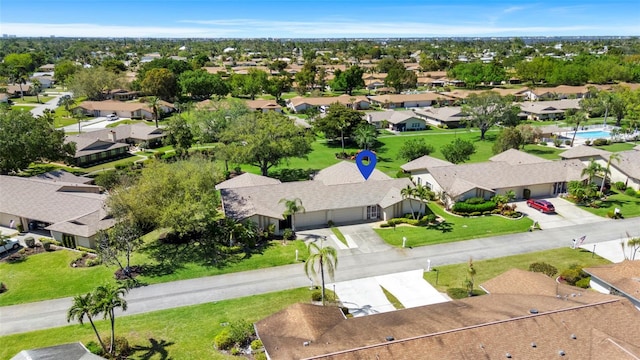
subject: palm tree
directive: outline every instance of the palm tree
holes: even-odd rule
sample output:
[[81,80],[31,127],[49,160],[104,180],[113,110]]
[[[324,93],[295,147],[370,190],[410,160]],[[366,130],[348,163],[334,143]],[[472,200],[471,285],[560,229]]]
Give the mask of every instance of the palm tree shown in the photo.
[[111,329],[111,341],[109,349],[109,353],[113,355],[116,351],[115,346],[115,308],[122,308],[122,312],[127,310],[127,303],[123,297],[128,291],[127,287],[111,284],[97,286],[92,295],[95,300],[95,314],[102,313],[105,319],[108,317],[110,321]]
[[43,112],[43,114],[38,116],[39,119],[46,121],[49,125],[53,126],[55,121],[55,115],[53,110],[49,109],[44,109]]
[[476,272],[471,256],[469,259],[467,271],[470,278],[467,283],[468,285],[468,295],[469,297],[473,296],[474,278],[476,274]]
[[42,90],[42,86],[41,82],[37,79],[34,78],[32,81],[32,86],[33,90],[35,93],[37,98],[37,102],[40,103],[39,95]]
[[295,214],[300,212],[305,213],[306,211],[302,204],[302,200],[299,198],[295,198],[290,200],[285,198],[281,198],[279,204],[285,204],[285,210],[283,214],[286,217],[291,215],[292,221],[292,231],[295,232]]
[[377,136],[377,131],[374,125],[368,124],[361,124],[354,132],[354,140],[360,148],[367,150],[371,148],[375,144]]
[[86,316],[90,322],[91,325],[95,333],[97,338],[105,353],[109,352],[108,351],[93,321],[93,315],[96,315],[95,310],[93,293],[89,293],[85,295],[78,295],[73,298],[73,302],[71,307],[67,313],[67,322],[77,319],[80,324],[83,324],[84,318]]
[[602,171],[604,175],[604,178],[601,185],[600,189],[600,193],[602,194],[607,178],[607,176],[611,174],[610,168],[611,162],[614,160],[619,163],[620,161],[620,155],[617,153],[611,153],[607,162],[606,168]]
[[592,158],[591,158],[589,163],[587,167],[582,170],[581,175],[582,176],[588,175],[588,184],[590,184],[595,176],[603,171],[603,167]]
[[160,100],[161,99],[156,96],[151,96],[153,97],[148,98],[148,103],[152,110],[156,128],[158,128],[159,127],[158,120]]
[[76,102],[74,98],[69,95],[63,95],[59,100],[57,105],[60,106],[64,106],[65,109],[69,115],[70,116],[71,115],[70,111],[70,107],[72,107]]
[[337,257],[337,250],[331,246],[323,247],[318,247],[317,243],[312,242],[308,244],[309,256],[306,261],[304,267],[306,275],[309,277],[317,275],[316,263],[318,263],[319,270],[321,275],[321,283],[322,287],[321,294],[322,304],[325,305],[325,279],[324,272],[325,266],[329,275],[333,280],[335,270],[338,264]]
[[581,112],[578,112],[573,115],[568,116],[566,120],[566,123],[571,124],[575,126],[574,133],[571,142],[571,147],[573,147],[576,135],[577,132],[579,127],[582,122],[586,121],[586,116],[584,112],[580,111]]
[[415,196],[420,200],[418,213],[423,215],[422,208],[424,204],[425,210],[425,214],[426,212],[426,205],[427,201],[431,199],[433,194],[433,193],[430,189],[425,186],[421,185],[423,184],[418,184],[414,189],[414,196]]
[[412,212],[412,216],[415,220],[415,212],[412,205],[412,198],[414,195],[415,191],[414,187],[413,189],[410,185],[407,185],[407,187],[401,190],[401,194],[403,199],[409,199],[409,204]]

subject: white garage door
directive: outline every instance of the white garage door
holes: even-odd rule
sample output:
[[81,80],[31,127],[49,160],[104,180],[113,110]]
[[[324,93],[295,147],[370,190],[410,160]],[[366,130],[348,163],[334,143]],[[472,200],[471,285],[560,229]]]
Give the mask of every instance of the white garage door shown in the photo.
[[326,226],[327,222],[326,215],[326,211],[317,211],[313,212],[309,212],[296,214],[296,228]]
[[536,198],[541,197],[545,197],[550,196],[551,192],[551,186],[547,184],[542,184],[544,185],[538,185],[530,186],[529,188],[531,191],[531,197]]
[[333,211],[333,221],[336,223],[342,223],[359,221],[363,221],[363,216],[364,210],[360,207],[352,208],[336,210]]

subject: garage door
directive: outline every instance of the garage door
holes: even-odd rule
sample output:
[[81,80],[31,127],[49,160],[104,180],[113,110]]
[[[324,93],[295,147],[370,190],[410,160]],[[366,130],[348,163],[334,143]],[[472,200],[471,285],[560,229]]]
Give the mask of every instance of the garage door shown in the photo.
[[296,214],[296,228],[311,227],[326,226],[327,222],[326,215],[326,211],[316,211],[314,212],[308,212],[304,213]]
[[355,208],[343,209],[333,211],[333,221],[336,223],[342,223],[359,221],[363,221],[363,216],[364,210],[360,207]]
[[541,197],[545,197],[550,196],[551,190],[551,186],[547,184],[542,184],[544,185],[537,185],[529,187],[531,191],[531,197],[536,198]]

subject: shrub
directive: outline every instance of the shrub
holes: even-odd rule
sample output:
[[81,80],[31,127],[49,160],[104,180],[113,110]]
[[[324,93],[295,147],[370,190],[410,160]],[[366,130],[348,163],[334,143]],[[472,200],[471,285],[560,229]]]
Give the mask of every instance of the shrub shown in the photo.
[[313,291],[311,295],[311,300],[315,302],[318,302],[322,300],[322,296],[321,291]]
[[601,146],[608,145],[608,140],[606,139],[601,138],[594,140],[593,143],[594,146]]
[[570,268],[563,271],[560,275],[562,279],[571,285],[576,285],[577,282],[584,278],[588,277],[588,274],[583,271],[581,265],[574,264]]
[[614,183],[614,187],[618,190],[622,191],[626,190],[627,187],[625,183],[621,181],[617,181],[619,182]]
[[327,223],[328,227],[332,227],[334,226],[334,222],[331,220],[330,219]]
[[[463,299],[469,297],[468,289],[464,288],[448,288],[447,290],[447,294],[453,299]],[[472,296],[477,296],[485,294],[482,290],[477,289],[473,289]]]
[[233,347],[232,349],[231,347],[230,354],[234,356],[238,356],[240,353],[240,349],[236,348],[238,347]]
[[426,223],[433,223],[435,222],[437,217],[436,216],[436,215],[432,213],[424,216],[426,217],[422,218],[424,219],[428,222]]
[[19,233],[24,233],[24,225],[23,227],[22,223],[18,223],[16,227]]
[[388,223],[383,223],[379,225],[382,228],[387,228],[393,226],[391,225],[387,222]]
[[91,267],[96,266],[101,264],[101,263],[100,259],[96,258],[94,259],[90,259],[86,260],[85,264],[87,267]]
[[159,151],[154,153],[154,157],[157,159],[161,159],[165,154],[165,152],[163,151]]
[[88,248],[80,246],[77,246],[76,249],[85,253],[90,253],[95,254],[98,252],[94,249]]
[[464,201],[465,203],[470,204],[481,204],[485,202],[485,199],[480,197],[473,197]]
[[99,344],[94,341],[89,341],[85,346],[90,352],[96,355],[102,356],[103,354],[103,349]]
[[626,195],[631,196],[635,196],[636,194],[636,192],[633,188],[629,187],[627,189],[626,187],[625,193]]
[[236,344],[243,346],[247,344],[251,338],[255,333],[252,323],[248,322],[244,320],[239,320],[231,323],[229,327],[229,333],[232,341]]
[[469,216],[480,216],[482,213],[478,211],[474,211],[474,212],[469,213]]
[[263,344],[261,340],[259,339],[255,339],[257,340],[253,340],[250,345],[251,350],[257,350],[263,348]]
[[542,273],[550,277],[554,276],[558,273],[558,269],[555,267],[547,263],[541,262],[536,262],[529,265],[529,271]]
[[539,145],[543,146],[547,146],[547,142],[543,141],[541,141],[540,143],[539,141]]
[[590,287],[590,277],[585,277],[576,282],[576,286],[581,288],[586,289]]
[[116,170],[125,170],[130,168],[133,166],[133,162],[124,162],[126,163],[115,164],[115,166],[114,166]]
[[221,350],[227,350],[234,346],[234,342],[231,337],[231,332],[229,328],[224,328],[221,332],[216,335],[214,339],[214,345],[216,349]]
[[[125,337],[121,336],[116,336],[115,339],[115,347],[117,356],[115,357],[119,359],[122,358],[122,359],[127,358],[127,356],[131,354],[131,349],[127,339]],[[106,337],[104,340],[105,345],[108,347],[111,341],[111,337]]]
[[51,251],[52,240],[46,239],[41,239],[41,242],[45,251]]
[[7,291],[8,290],[6,286],[3,282],[0,282],[0,293],[3,293]]
[[35,246],[35,239],[32,237],[28,237],[24,239],[25,245],[30,248],[36,247]]
[[562,140],[558,139],[556,139],[553,141],[554,145],[554,146],[559,147],[562,145]]
[[491,201],[486,201],[479,204],[470,204],[466,202],[456,202],[452,209],[454,213],[470,213],[477,212],[481,213],[485,211],[490,211],[494,210],[497,206],[495,202]]
[[571,141],[569,140],[565,140],[564,144],[565,142],[565,145],[571,145]]
[[292,229],[291,229],[288,228],[283,231],[283,239],[286,240],[290,240],[294,239],[294,233]]
[[259,353],[254,355],[254,360],[267,360],[266,354],[264,353]]
[[591,145],[591,141],[589,140],[585,140],[585,145],[590,146]]

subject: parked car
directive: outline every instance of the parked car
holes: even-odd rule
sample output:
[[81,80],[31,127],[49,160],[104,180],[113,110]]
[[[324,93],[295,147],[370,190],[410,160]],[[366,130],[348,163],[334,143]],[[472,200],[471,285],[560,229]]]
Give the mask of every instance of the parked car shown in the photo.
[[555,212],[555,208],[551,202],[544,200],[532,199],[528,199],[527,202],[527,206],[528,206],[537,210],[544,213],[553,213]]
[[106,116],[107,120],[110,121],[118,120],[119,117],[115,114],[110,114]]
[[11,238],[7,239],[4,239],[0,240],[0,253],[3,253],[12,249],[17,249],[21,246],[18,239],[16,238]]

